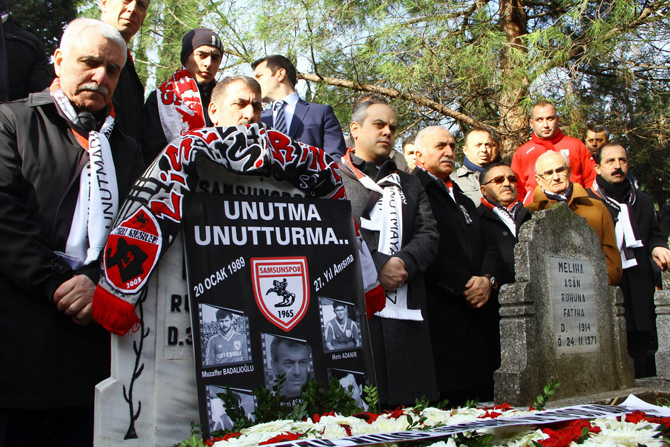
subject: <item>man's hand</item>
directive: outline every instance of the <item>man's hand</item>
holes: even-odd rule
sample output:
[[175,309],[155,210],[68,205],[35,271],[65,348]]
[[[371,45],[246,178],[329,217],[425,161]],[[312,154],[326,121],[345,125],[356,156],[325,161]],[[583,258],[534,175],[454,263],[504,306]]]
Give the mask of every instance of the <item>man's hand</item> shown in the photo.
[[64,312],[67,316],[72,316],[72,320],[76,323],[82,325],[87,325],[92,319],[91,312],[93,295],[97,286],[85,275],[77,275],[62,284],[54,293],[53,300],[58,310]]
[[383,266],[378,275],[380,284],[381,284],[382,288],[388,291],[394,291],[407,281],[408,275],[404,261],[398,257],[391,257]]
[[482,276],[473,276],[466,284],[462,294],[470,308],[480,308],[489,300],[491,289],[491,284],[489,278]]
[[663,247],[655,247],[652,251],[652,258],[661,269],[665,271],[670,267],[670,250]]

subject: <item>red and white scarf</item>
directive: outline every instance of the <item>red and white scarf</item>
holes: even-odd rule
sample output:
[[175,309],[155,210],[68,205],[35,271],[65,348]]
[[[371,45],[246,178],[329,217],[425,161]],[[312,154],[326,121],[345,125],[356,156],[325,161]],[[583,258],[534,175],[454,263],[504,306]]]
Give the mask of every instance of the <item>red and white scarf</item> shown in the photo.
[[[360,218],[361,228],[379,233],[378,251],[390,256],[402,249],[403,243],[403,209],[407,203],[402,187],[399,174],[395,172],[388,175],[376,182],[356,167],[351,158],[353,148],[349,148],[346,154],[341,158],[343,165],[349,169],[343,172],[348,175],[353,175],[370,193],[368,203]],[[394,291],[385,290],[386,298],[385,307],[374,315],[384,318],[417,321],[423,321],[421,310],[410,305],[408,297],[408,282]]]
[[157,92],[157,103],[161,124],[165,135],[168,142],[185,135],[188,131],[205,127],[205,116],[199,91],[196,81],[191,77],[186,68],[182,67],[174,73],[172,77],[160,86]]
[[[264,176],[272,175],[290,183],[307,197],[334,199],[346,199],[339,171],[333,158],[321,149],[298,142],[275,130],[268,130],[264,123],[224,128],[206,128],[189,132],[184,136],[171,142],[159,155],[156,160],[135,183],[123,204],[108,243],[101,267],[101,277],[93,298],[92,313],[94,319],[110,332],[121,335],[129,331],[139,320],[134,310],[139,298],[158,262],[174,241],[180,229],[183,217],[193,202],[199,178],[195,166],[200,159],[210,160],[234,173]],[[132,248],[138,245],[139,239],[152,249],[143,252]]]
[[114,163],[109,142],[115,123],[113,106],[99,131],[86,131],[81,125],[79,118],[70,101],[60,87],[60,79],[56,78],[51,85],[50,92],[60,116],[66,120],[78,142],[89,153],[89,160],[80,174],[79,194],[66,246],[65,253],[57,252],[75,270],[96,260],[104,247],[117,214],[119,202],[117,182]]
[[556,133],[552,138],[548,139],[543,139],[538,136],[534,131],[531,136],[531,140],[535,143],[540,145],[544,147],[548,150],[556,152],[555,146],[554,145],[560,141],[564,136],[559,128]]

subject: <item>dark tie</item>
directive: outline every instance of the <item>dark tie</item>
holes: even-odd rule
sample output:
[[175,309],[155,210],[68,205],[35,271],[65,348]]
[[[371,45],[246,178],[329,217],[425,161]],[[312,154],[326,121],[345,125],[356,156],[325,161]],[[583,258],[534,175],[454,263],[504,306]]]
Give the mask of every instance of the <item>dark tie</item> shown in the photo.
[[274,125],[275,129],[282,133],[287,134],[286,119],[284,109],[285,101],[276,101],[273,106],[273,111],[275,112]]

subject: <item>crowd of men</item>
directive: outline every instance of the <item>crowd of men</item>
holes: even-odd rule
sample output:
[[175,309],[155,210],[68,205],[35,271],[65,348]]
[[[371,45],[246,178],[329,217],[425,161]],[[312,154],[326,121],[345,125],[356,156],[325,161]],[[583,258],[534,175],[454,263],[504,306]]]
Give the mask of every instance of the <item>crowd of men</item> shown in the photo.
[[[531,139],[515,151],[511,165],[501,161],[497,134],[485,129],[473,129],[465,135],[462,165],[457,169],[455,138],[446,127],[430,126],[403,141],[403,153],[393,150],[398,126],[395,109],[381,96],[368,94],[354,104],[348,145],[331,106],[305,102],[296,94],[297,72],[290,59],[276,54],[253,61],[254,77],[236,76],[216,80],[223,51],[221,40],[212,30],[193,29],[182,38],[181,67],[144,100],[144,90],[126,46],[145,21],[149,0],[101,0],[101,20],[77,19],[69,24],[53,57],[56,78],[22,99],[0,104],[0,312],[0,333],[5,342],[0,350],[0,446],[49,444],[74,446],[92,445],[94,385],[109,376],[110,336],[91,320],[91,304],[99,273],[99,261],[111,226],[129,188],[167,143],[188,131],[210,126],[235,126],[261,122],[301,142],[323,149],[337,160],[355,218],[374,261],[377,280],[387,296],[383,308],[368,318],[380,402],[385,409],[411,403],[423,394],[430,400],[449,398],[456,405],[468,398],[492,399],[493,372],[500,364],[498,288],[514,281],[514,248],[522,225],[537,211],[563,201],[595,229],[606,257],[609,283],[623,288],[629,348],[638,375],[642,375],[654,325],[653,293],[657,272],[670,266],[670,254],[656,219],[652,199],[629,180],[628,153],[601,127],[590,127],[584,142],[562,134],[554,105],[542,100],[530,112]],[[328,341],[333,349],[359,343],[348,324],[346,305],[334,304],[335,318],[328,323]],[[209,343],[206,362],[226,363],[219,352],[236,337],[230,312],[217,315],[219,333]],[[278,342],[272,349],[272,361],[278,364],[283,346]],[[297,383],[305,368],[293,372]],[[264,112],[262,102],[272,104]]]

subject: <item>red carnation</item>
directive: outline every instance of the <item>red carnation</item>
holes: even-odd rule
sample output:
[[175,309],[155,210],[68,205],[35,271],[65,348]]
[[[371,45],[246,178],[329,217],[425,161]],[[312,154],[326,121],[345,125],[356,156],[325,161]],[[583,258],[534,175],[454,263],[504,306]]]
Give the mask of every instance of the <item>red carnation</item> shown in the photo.
[[278,435],[263,442],[259,443],[259,445],[265,445],[288,441],[294,441],[299,439],[301,435],[293,433],[287,432],[288,433],[283,433]]

